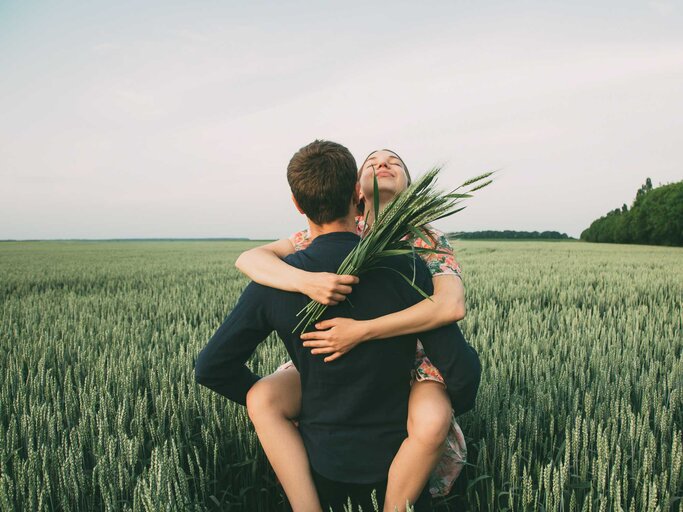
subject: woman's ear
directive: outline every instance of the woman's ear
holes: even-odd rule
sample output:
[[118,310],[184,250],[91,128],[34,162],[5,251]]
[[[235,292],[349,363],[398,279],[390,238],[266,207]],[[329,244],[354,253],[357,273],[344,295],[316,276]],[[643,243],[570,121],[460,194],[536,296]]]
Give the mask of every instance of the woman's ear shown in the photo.
[[360,186],[359,182],[356,183],[356,184],[354,196],[354,204],[357,205],[364,199],[363,196]]
[[304,212],[295,198],[292,193],[291,197],[294,204],[296,208],[301,214],[305,215],[305,212]]
[[362,192],[360,188],[360,184],[358,184],[357,187],[357,195],[358,201],[357,199],[356,206],[357,212],[361,215],[363,215],[365,204],[365,199]]

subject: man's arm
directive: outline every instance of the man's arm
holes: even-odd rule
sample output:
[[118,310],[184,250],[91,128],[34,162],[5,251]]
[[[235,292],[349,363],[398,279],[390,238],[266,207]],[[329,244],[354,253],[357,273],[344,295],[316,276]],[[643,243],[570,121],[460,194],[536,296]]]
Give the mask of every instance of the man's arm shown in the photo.
[[418,334],[420,340],[430,361],[440,372],[446,384],[446,389],[452,404],[456,416],[473,409],[480,381],[481,367],[478,355],[474,348],[467,343],[458,325],[454,323],[440,328]]
[[246,405],[246,395],[250,388],[260,377],[252,373],[245,364],[256,348],[273,330],[269,322],[267,312],[268,303],[267,288],[255,283],[249,283],[233,310],[200,353],[195,364],[195,377],[197,382],[242,405]]

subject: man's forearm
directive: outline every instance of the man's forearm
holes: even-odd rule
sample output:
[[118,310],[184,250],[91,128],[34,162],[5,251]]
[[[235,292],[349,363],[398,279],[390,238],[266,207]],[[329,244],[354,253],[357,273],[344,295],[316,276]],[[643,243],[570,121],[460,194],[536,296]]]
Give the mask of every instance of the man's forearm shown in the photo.
[[232,311],[199,354],[195,363],[195,378],[197,382],[242,405],[246,405],[246,394],[259,378],[245,364],[256,348],[272,331],[268,321],[265,306],[268,301],[267,289],[251,282],[245,290]]
[[470,347],[459,357],[459,364],[441,372],[447,387],[447,392],[450,397],[455,416],[457,416],[466,412],[474,408],[480,382],[481,372],[481,367],[478,355],[472,347]]
[[246,405],[246,395],[250,388],[260,377],[254,374],[240,361],[225,354],[221,337],[217,334],[222,332],[219,330],[197,357],[195,365],[195,378],[196,382],[220,394],[225,397],[242,405]]
[[481,368],[479,358],[475,350],[465,340],[457,324],[453,324],[442,328],[426,332],[420,337],[427,355],[432,363],[440,372],[446,385],[446,389],[456,416],[473,409],[480,382]]
[[246,405],[246,397],[247,393],[254,383],[258,381],[260,377],[254,374],[245,366],[238,370],[232,370],[229,368],[224,368],[218,372],[211,368],[202,365],[199,358],[195,370],[195,378],[198,383],[241,405]]

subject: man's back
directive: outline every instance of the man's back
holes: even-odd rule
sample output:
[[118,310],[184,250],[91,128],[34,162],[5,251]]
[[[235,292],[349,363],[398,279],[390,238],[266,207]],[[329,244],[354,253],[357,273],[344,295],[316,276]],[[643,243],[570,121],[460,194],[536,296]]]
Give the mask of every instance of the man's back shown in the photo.
[[[416,335],[407,335],[362,343],[337,360],[325,364],[323,355],[311,355],[310,349],[303,347],[298,332],[291,333],[300,319],[295,316],[309,300],[299,295],[273,291],[273,322],[302,378],[302,407],[299,427],[313,467],[319,473],[332,480],[359,483],[379,481],[386,477],[390,463],[406,435],[407,405],[416,347]],[[371,319],[405,309],[423,298],[397,272],[387,269],[378,269],[363,274],[346,301],[327,309],[322,318],[346,317],[361,320]],[[359,241],[353,233],[332,233],[317,237],[306,250],[291,255],[285,260],[291,265],[309,271],[335,272],[343,260]],[[411,260],[407,258],[390,258],[381,264],[410,276],[413,272]],[[432,284],[428,271],[420,261],[416,261],[416,284],[430,292]]]
[[[301,318],[296,316],[309,300],[300,294],[281,291],[251,283],[244,292],[233,310],[199,356],[196,365],[196,377],[199,382],[244,405],[247,392],[258,378],[244,365],[255,349],[274,329],[278,332],[301,376],[302,390],[302,407],[300,429],[313,469],[330,480],[352,483],[370,483],[385,479],[392,460],[406,434],[407,406],[417,335],[410,335],[365,342],[334,362],[324,363],[324,356],[311,354],[309,348],[304,348],[297,332],[292,332]],[[381,264],[394,270],[373,270],[363,274],[346,301],[328,309],[322,318],[347,317],[361,320],[374,318],[404,309],[420,301],[422,297],[396,271],[412,277],[413,261],[409,256],[385,259]],[[456,324],[421,333],[419,337],[433,363],[442,372],[454,410],[462,412],[473,407],[479,380],[480,367],[476,353],[466,342]],[[318,236],[307,249],[288,256],[287,263],[305,270],[334,272],[359,240],[357,235],[347,232],[336,232]],[[428,294],[432,292],[431,276],[422,261],[414,261],[415,284]]]

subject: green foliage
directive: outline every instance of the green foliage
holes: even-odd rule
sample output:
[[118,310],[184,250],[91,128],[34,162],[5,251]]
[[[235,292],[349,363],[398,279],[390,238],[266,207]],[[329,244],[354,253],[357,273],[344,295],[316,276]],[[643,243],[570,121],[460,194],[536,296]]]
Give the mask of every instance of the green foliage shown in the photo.
[[[0,244],[0,472],[0,510],[129,511],[173,510],[267,512],[286,510],[245,409],[194,383],[193,360],[229,312],[247,281],[232,266],[239,252],[256,244],[228,242],[40,242]],[[681,316],[683,289],[683,252],[674,248],[563,243],[463,241],[454,246],[467,286],[468,316],[459,325],[480,354],[484,374],[475,410],[458,418],[468,443],[468,464],[456,485],[456,495],[440,502],[444,509],[459,499],[469,510],[602,510],[655,511],[680,510],[683,493],[683,328]],[[282,344],[272,335],[248,363],[260,374],[270,373],[288,357]]]
[[592,223],[589,228],[582,232],[580,239],[591,242],[627,243],[674,246],[683,246],[683,181],[654,188],[649,177],[638,191],[630,211],[624,203],[621,209],[616,209]]

